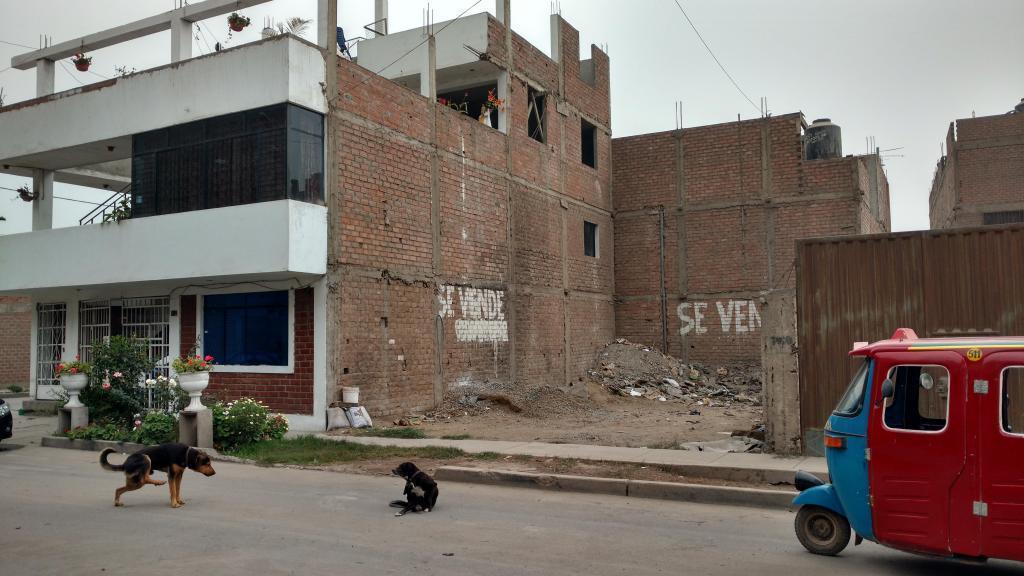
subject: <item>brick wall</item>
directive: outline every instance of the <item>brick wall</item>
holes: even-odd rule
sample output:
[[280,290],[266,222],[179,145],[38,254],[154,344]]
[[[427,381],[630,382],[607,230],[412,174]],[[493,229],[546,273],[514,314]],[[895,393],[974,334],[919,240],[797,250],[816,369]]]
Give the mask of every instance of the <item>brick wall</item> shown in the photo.
[[[329,318],[329,336],[333,375],[328,401],[339,400],[338,386],[359,386],[362,401],[375,416],[424,411],[435,405],[447,391],[471,384],[568,385],[577,382],[599,346],[614,338],[613,292],[614,228],[611,216],[611,154],[608,58],[598,50],[590,50],[596,77],[593,86],[579,78],[578,32],[556,16],[564,58],[554,61],[513,33],[510,63],[504,26],[490,18],[488,60],[510,73],[508,101],[509,130],[506,135],[342,59],[337,66],[340,92],[330,111],[339,181],[329,201]],[[527,132],[528,85],[546,92],[545,142],[534,141]],[[580,132],[583,119],[597,126],[597,167],[582,165]],[[599,257],[583,255],[583,221],[598,224]]]
[[[206,393],[226,401],[247,397],[258,399],[268,405],[272,410],[292,414],[313,414],[313,362],[314,330],[313,289],[307,288],[294,291],[294,332],[291,336],[294,340],[294,371],[290,374],[232,373],[212,371],[210,378],[210,384]],[[180,305],[181,349],[185,354],[193,347],[197,336],[197,296],[182,296]]]
[[32,317],[32,305],[28,298],[0,296],[0,389],[9,385],[18,385],[28,391],[30,382],[31,327]]
[[690,361],[708,363],[761,362],[761,322],[765,297],[770,291],[795,287],[795,240],[802,238],[888,230],[888,184],[876,156],[804,161],[801,136],[803,117],[798,113],[764,119],[727,123],[613,140],[613,182],[615,217],[615,312],[617,335],[659,347]]
[[985,213],[1024,210],[1024,114],[1018,113],[956,120],[948,130],[946,144],[947,154],[939,160],[933,181],[930,202],[930,219],[932,228],[942,228],[983,225]]

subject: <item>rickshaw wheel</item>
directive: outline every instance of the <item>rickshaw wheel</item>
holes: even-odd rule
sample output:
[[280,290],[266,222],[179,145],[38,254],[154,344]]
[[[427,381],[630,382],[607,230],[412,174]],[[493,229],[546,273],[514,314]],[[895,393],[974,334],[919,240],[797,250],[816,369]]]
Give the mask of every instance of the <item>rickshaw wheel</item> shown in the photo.
[[795,529],[798,539],[807,550],[816,554],[834,556],[839,554],[848,545],[851,535],[851,528],[846,518],[826,508],[815,506],[802,506],[795,519]]

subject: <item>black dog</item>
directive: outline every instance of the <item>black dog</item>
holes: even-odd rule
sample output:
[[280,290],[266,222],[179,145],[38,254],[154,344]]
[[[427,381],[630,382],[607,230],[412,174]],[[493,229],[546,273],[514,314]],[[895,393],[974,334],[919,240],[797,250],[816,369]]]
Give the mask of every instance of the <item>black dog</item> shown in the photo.
[[410,511],[419,511],[428,512],[435,506],[439,491],[436,483],[429,475],[418,469],[412,462],[406,462],[399,465],[392,473],[405,479],[406,483],[403,494],[408,499],[391,501],[390,506],[403,509],[394,515],[401,516]]
[[[173,443],[147,447],[129,455],[121,465],[111,465],[106,458],[116,450],[108,448],[102,451],[100,458],[101,468],[112,471],[123,471],[126,479],[125,486],[117,489],[115,493],[115,506],[122,506],[121,497],[125,492],[136,490],[147,484],[158,485],[169,484],[171,507],[177,508],[185,504],[180,498],[181,480],[185,470],[190,469],[208,476],[215,474],[210,457],[202,450],[179,443]],[[154,470],[165,471],[169,481],[153,480],[150,476]]]

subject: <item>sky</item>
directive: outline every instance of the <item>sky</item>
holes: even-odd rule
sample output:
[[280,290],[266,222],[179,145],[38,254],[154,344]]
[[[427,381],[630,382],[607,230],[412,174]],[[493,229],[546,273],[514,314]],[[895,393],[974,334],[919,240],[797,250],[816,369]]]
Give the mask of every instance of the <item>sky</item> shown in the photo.
[[[590,43],[606,47],[611,59],[612,130],[614,138],[675,128],[675,101],[682,101],[686,127],[757,117],[762,96],[774,115],[803,111],[808,121],[824,116],[841,126],[844,154],[864,154],[869,136],[883,152],[890,187],[893,231],[928,228],[928,197],[932,176],[949,123],[954,119],[1007,113],[1024,95],[1024,34],[1020,34],[1024,0],[678,0],[713,52],[753,104],[748,101],[715,63],[673,0],[519,0],[511,0],[513,29],[550,56],[549,16],[554,6],[580,33],[582,55],[589,57]],[[34,97],[35,72],[7,69],[12,57],[37,46],[45,33],[56,43],[172,9],[178,0],[0,0],[0,84],[6,104]],[[57,69],[56,86],[58,92],[116,75],[115,67],[142,70],[169,62],[169,31],[94,52],[91,73],[79,73],[66,61]],[[255,24],[229,40],[224,17],[204,21],[193,44],[194,55],[206,53],[217,41],[233,46],[257,40],[265,18],[316,17],[316,0],[278,0],[243,11]],[[31,209],[9,189],[30,183],[28,179],[0,175],[0,235],[31,230]],[[95,203],[106,199],[108,192],[57,184],[55,207],[55,226],[73,226]],[[340,0],[339,23],[350,38],[363,34],[362,27],[373,20],[373,0]],[[426,1],[390,0],[389,27],[392,32],[422,26]],[[445,21],[469,8],[467,14],[496,10],[492,0],[434,0],[430,5],[435,23]],[[305,37],[315,40],[315,23]]]

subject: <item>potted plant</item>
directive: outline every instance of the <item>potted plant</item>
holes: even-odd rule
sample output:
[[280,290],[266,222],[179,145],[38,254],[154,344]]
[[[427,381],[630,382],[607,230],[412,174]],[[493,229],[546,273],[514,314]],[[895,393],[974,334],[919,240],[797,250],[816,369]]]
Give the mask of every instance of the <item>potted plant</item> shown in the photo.
[[177,383],[181,389],[189,394],[190,402],[184,411],[197,412],[206,408],[201,402],[202,392],[209,386],[209,374],[213,367],[214,358],[208,355],[204,357],[197,354],[193,356],[183,356],[173,360],[172,367],[177,376]]
[[61,386],[68,392],[69,397],[68,401],[65,405],[66,408],[78,408],[84,406],[79,398],[79,394],[88,384],[91,365],[80,361],[80,357],[76,355],[74,361],[58,364],[55,371],[60,381]]
[[235,32],[241,32],[246,27],[250,25],[250,19],[235,12],[234,12],[227,18],[230,29]]
[[84,72],[88,70],[91,64],[92,57],[88,57],[83,53],[76,53],[72,59],[72,63],[73,62],[77,70]]
[[493,89],[488,90],[487,99],[481,106],[481,113],[478,120],[482,123],[487,124],[489,121],[493,110],[504,111],[504,100],[497,98]]

